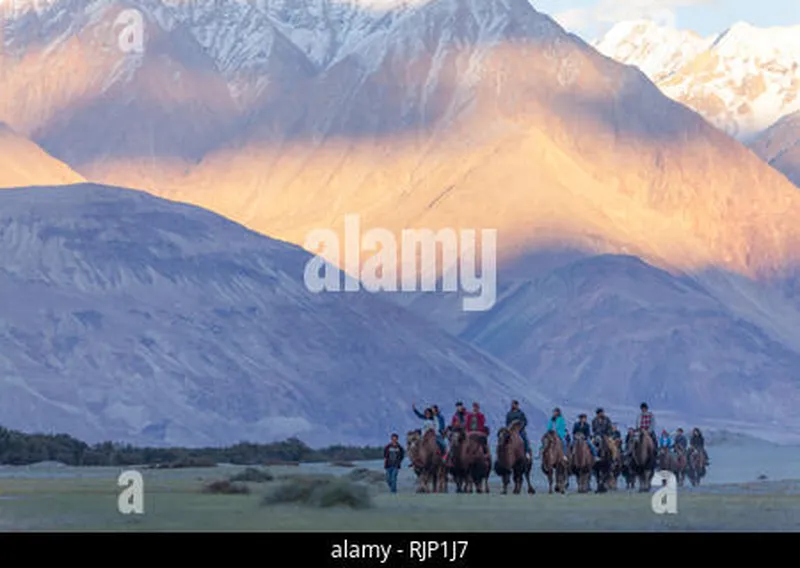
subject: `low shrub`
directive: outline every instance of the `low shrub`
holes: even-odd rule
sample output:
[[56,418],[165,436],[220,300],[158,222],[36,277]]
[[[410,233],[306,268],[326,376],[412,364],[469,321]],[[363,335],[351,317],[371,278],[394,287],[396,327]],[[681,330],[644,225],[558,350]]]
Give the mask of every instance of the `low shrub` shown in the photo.
[[357,509],[365,509],[372,506],[372,500],[367,487],[353,482],[349,480],[332,476],[297,476],[282,483],[266,496],[263,501],[263,505],[294,504],[313,507],[325,508],[341,506]]
[[216,494],[249,494],[250,490],[248,486],[242,483],[237,483],[226,480],[217,480],[206,484],[203,488],[203,493]]
[[275,477],[268,471],[250,467],[245,469],[245,470],[230,477],[228,481],[235,482],[242,482],[263,483],[273,481]]

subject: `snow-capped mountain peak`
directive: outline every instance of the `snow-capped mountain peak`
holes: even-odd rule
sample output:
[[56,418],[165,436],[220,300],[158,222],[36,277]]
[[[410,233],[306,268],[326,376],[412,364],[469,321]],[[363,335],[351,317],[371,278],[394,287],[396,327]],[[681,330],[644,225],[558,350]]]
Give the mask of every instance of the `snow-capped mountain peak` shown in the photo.
[[785,115],[800,109],[800,26],[759,28],[740,21],[719,34],[704,38],[692,32],[665,27],[652,22],[638,20],[618,24],[594,45],[600,52],[621,62],[639,67],[665,94],[697,111],[713,124],[735,137],[747,141]]

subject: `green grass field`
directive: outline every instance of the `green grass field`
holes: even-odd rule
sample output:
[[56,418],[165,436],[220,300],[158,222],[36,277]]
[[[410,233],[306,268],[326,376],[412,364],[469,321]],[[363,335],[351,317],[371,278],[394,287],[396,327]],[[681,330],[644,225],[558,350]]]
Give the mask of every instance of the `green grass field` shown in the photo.
[[[650,508],[651,494],[628,493],[548,495],[540,486],[537,495],[500,495],[498,479],[494,478],[490,495],[421,495],[413,493],[411,473],[403,471],[400,494],[391,495],[377,478],[368,483],[374,506],[363,511],[346,508],[262,504],[263,496],[292,476],[308,474],[301,468],[269,468],[278,478],[267,483],[249,483],[250,493],[241,495],[202,493],[203,483],[227,477],[245,468],[220,467],[204,469],[168,470],[144,470],[144,515],[122,515],[117,510],[119,468],[62,468],[46,475],[14,474],[9,467],[0,479],[0,530],[185,531],[298,531],[369,531],[392,530],[424,531],[669,530],[800,530],[800,482],[758,482],[679,490],[677,515],[655,515]],[[330,468],[324,473],[349,473],[347,468]]]

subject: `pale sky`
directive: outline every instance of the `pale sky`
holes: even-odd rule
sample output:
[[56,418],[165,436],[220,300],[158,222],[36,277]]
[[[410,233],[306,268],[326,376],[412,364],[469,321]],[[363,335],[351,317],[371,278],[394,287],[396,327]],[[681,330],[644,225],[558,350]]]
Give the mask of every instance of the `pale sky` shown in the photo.
[[569,31],[575,33],[588,41],[596,40],[615,23],[622,20],[646,18],[669,24],[680,29],[692,30],[704,36],[715,34],[723,31],[738,21],[743,21],[755,26],[762,27],[800,25],[800,0],[530,0],[534,8],[551,16]]

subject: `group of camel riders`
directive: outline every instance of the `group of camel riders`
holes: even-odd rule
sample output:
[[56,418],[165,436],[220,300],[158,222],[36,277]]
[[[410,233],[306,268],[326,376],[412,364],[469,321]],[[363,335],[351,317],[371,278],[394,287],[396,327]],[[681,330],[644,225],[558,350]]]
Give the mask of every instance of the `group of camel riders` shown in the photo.
[[[706,465],[710,464],[702,433],[695,427],[688,441],[681,428],[677,429],[674,438],[664,429],[658,438],[655,429],[655,419],[647,403],[642,403],[635,428],[628,428],[624,449],[627,453],[634,434],[637,428],[649,432],[656,447],[665,448],[670,451],[685,450],[692,447],[702,451],[705,457]],[[586,414],[580,414],[572,429],[572,435],[581,434],[587,442],[594,459],[598,458],[595,440],[605,437],[621,441],[621,434],[616,426],[605,413],[602,407],[595,410],[596,416],[589,425]],[[481,412],[479,403],[474,402],[470,413],[466,410],[462,402],[457,402],[455,412],[450,421],[450,427],[461,428],[467,433],[481,433],[485,452],[489,455],[488,440],[489,430],[486,424],[485,415]],[[423,433],[429,430],[433,430],[442,453],[447,460],[447,444],[445,440],[447,429],[445,420],[436,404],[421,412],[412,404],[412,409],[416,416],[423,420]],[[514,399],[506,416],[506,428],[518,422],[520,436],[522,437],[529,460],[533,458],[526,430],[528,424],[526,416],[521,409],[518,401]],[[567,430],[566,422],[559,408],[555,408],[547,426],[547,431],[555,431],[562,442],[565,456],[569,455],[571,437]]]

